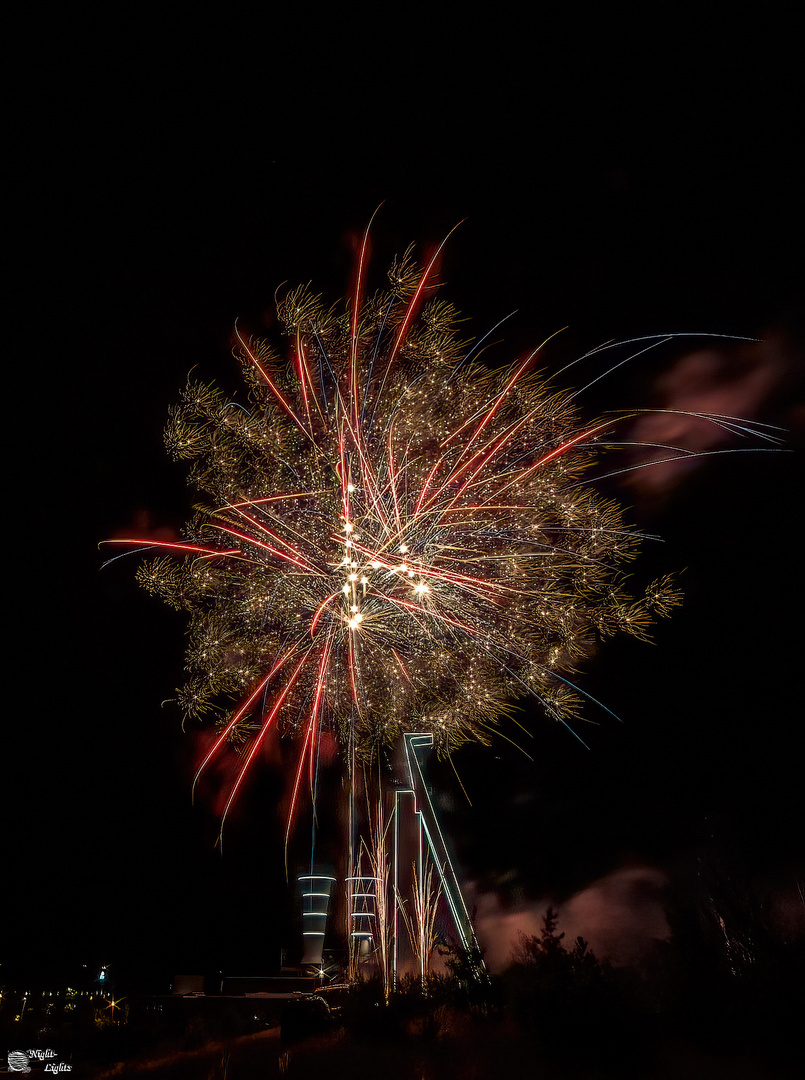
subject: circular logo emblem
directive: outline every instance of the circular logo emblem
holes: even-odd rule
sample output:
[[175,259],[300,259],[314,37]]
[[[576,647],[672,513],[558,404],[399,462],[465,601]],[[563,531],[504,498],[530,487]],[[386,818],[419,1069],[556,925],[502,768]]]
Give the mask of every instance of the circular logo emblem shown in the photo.
[[8,1054],[8,1064],[9,1072],[27,1073],[31,1072],[28,1055],[21,1051],[13,1051]]

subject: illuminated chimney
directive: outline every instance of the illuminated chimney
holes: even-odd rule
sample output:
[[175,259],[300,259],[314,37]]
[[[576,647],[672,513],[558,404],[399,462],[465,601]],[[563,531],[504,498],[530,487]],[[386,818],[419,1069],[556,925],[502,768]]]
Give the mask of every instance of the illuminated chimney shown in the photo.
[[302,911],[302,965],[321,965],[329,906],[333,886],[336,880],[333,876],[312,873],[298,876],[297,881],[301,893]]
[[350,946],[352,953],[358,962],[366,960],[373,952],[376,929],[377,913],[376,893],[377,879],[369,875],[351,876],[346,879],[349,922]]

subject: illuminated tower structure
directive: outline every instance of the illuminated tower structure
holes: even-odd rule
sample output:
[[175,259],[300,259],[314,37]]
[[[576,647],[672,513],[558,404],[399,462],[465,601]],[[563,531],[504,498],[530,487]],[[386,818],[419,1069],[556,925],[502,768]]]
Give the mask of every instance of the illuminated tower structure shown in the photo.
[[302,964],[321,967],[326,930],[327,919],[332,891],[336,879],[333,875],[310,873],[297,876],[298,887],[301,894],[302,916]]
[[377,913],[377,896],[379,880],[376,876],[359,874],[347,877],[346,881],[348,930],[350,939],[350,949],[358,962],[365,962],[374,951],[374,944],[378,932]]
[[[395,791],[394,822],[393,892],[397,902],[393,905],[392,951],[392,979],[395,986],[401,957],[401,923],[402,905],[407,902],[418,917],[408,920],[409,933],[419,936],[418,943],[411,942],[417,956],[421,977],[424,982],[427,967],[426,916],[429,901],[429,884],[434,874],[451,918],[458,944],[470,955],[480,958],[481,954],[468,911],[424,775],[424,760],[433,744],[433,735],[428,734],[405,734],[403,738],[404,758],[407,786]],[[428,863],[432,871],[429,878]]]
[[[353,750],[350,773],[351,779],[349,794],[348,823],[347,870],[345,879],[347,966],[348,981],[357,981],[365,969],[378,967],[384,973],[384,959],[387,955],[388,930],[386,917],[389,883],[386,869],[385,844],[385,830],[382,825],[382,788],[373,824],[367,791],[362,787],[362,794],[367,796],[366,809],[368,815],[359,826],[359,799],[356,790],[360,775]],[[384,835],[379,849],[376,843],[378,829]],[[363,785],[367,777],[363,774]]]
[[[348,979],[356,980],[365,972],[379,968],[389,988],[396,986],[398,974],[414,965],[423,982],[426,976],[437,907],[447,916],[448,936],[469,955],[478,958],[479,976],[483,973],[480,950],[451,856],[425,779],[424,762],[433,744],[432,734],[405,734],[402,741],[402,782],[393,787],[392,806],[382,794],[378,806],[386,804],[391,818],[369,817],[369,835],[361,840],[354,789],[350,795],[348,872],[344,877]],[[312,862],[310,871],[297,876],[302,909],[302,964],[321,966],[336,877],[329,873],[314,870]]]

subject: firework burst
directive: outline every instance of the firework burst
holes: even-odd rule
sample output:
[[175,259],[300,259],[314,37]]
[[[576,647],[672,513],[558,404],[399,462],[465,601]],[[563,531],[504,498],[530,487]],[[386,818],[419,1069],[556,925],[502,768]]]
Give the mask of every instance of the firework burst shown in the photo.
[[391,265],[387,290],[364,297],[365,242],[353,297],[345,309],[329,308],[305,287],[290,291],[276,308],[289,345],[284,357],[236,327],[234,348],[249,389],[247,405],[230,400],[215,387],[191,380],[169,418],[165,441],[174,457],[192,462],[189,481],[203,495],[181,543],[144,544],[163,549],[142,566],[137,577],[146,588],[189,614],[188,679],[178,695],[187,718],[215,721],[218,734],[198,773],[228,741],[238,744],[243,758],[226,810],[272,729],[298,739],[300,754],[293,785],[294,805],[306,774],[312,784],[322,732],[331,731],[357,761],[370,761],[407,731],[431,733],[438,751],[449,753],[466,741],[487,742],[512,700],[530,694],[552,718],[567,723],[580,713],[581,700],[569,677],[598,639],[619,632],[645,637],[654,614],[665,614],[678,600],[667,579],[637,597],[627,590],[623,566],[635,555],[640,538],[625,527],[619,508],[596,493],[581,477],[611,439],[613,418],[583,424],[568,393],[556,392],[534,369],[539,349],[504,370],[489,371],[459,334],[457,311],[435,295],[434,260],[422,268],[407,253]]

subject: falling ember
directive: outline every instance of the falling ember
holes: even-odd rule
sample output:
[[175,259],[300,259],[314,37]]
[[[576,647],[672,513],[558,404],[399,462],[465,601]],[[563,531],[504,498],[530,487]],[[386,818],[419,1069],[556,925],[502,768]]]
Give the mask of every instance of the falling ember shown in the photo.
[[511,699],[531,695],[551,718],[567,723],[580,713],[581,698],[568,678],[596,640],[619,631],[645,637],[653,614],[665,614],[678,600],[668,581],[657,582],[638,598],[625,589],[624,564],[635,555],[639,538],[624,527],[618,506],[596,494],[582,474],[609,442],[616,418],[584,424],[568,394],[555,391],[533,368],[538,350],[501,372],[483,368],[457,334],[457,311],[436,297],[431,267],[417,267],[408,251],[390,267],[390,288],[365,299],[360,292],[366,267],[359,266],[357,292],[341,312],[303,288],[292,290],[277,306],[290,352],[284,360],[267,343],[235,330],[235,349],[250,393],[247,406],[230,400],[217,388],[191,381],[170,416],[165,440],[174,457],[191,461],[190,482],[205,499],[186,528],[184,543],[152,544],[166,552],[150,559],[137,574],[143,586],[189,614],[188,679],[179,696],[186,715],[196,720],[213,714],[219,734],[201,769],[228,740],[244,744],[242,766],[227,803],[231,804],[270,729],[296,738],[301,749],[293,800],[305,771],[311,778],[321,737],[329,733],[365,763],[408,731],[431,734],[437,750],[447,754],[466,741],[488,742]]

